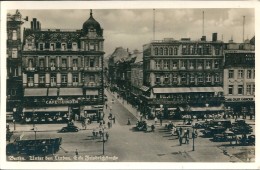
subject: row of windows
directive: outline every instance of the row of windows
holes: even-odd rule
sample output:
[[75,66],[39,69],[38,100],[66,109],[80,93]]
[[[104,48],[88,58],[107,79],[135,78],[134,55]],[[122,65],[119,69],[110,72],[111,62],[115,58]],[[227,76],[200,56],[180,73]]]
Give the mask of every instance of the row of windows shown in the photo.
[[[255,84],[247,84],[246,87],[246,95],[254,95],[255,93]],[[238,85],[237,88],[237,94],[239,95],[243,95],[244,93],[244,85]],[[228,94],[230,95],[235,94],[234,91],[235,87],[234,89],[234,85],[229,85],[228,88]]]
[[[174,60],[171,62],[172,66],[172,69],[184,69],[188,68],[189,69],[193,69],[198,68],[196,69],[201,69],[205,68],[206,69],[210,69],[215,68],[213,69],[218,69],[220,65],[220,62],[216,60],[216,61],[213,62],[212,60],[206,60],[205,64],[204,61],[197,61],[197,62],[192,60],[188,61],[178,61]],[[170,69],[170,64],[170,60],[159,60],[155,61],[155,69],[159,70],[164,69]]]
[[[185,83],[189,80],[190,83],[195,83],[197,79],[198,84],[199,83],[203,83],[204,81],[204,80],[209,83],[212,82],[213,79],[215,83],[216,82],[220,82],[220,75],[217,74],[213,75],[209,74],[205,75],[199,74],[200,75],[188,74],[182,74],[180,75],[176,74],[172,74],[172,83],[176,83],[174,84],[181,82]],[[163,83],[165,84],[170,83],[170,74],[165,74],[161,80],[161,75],[157,74],[155,79],[155,83]],[[163,80],[163,82],[160,81]]]
[[[194,45],[183,45],[182,48],[182,55],[210,55],[212,54],[212,50],[210,45],[198,45],[200,46]],[[178,47],[155,47],[154,50],[154,55],[178,55]],[[215,55],[220,55],[220,50],[219,48],[215,48]]]
[[253,78],[254,80],[255,76],[255,70],[238,70],[237,75],[237,77],[235,77],[234,70],[228,70],[228,78],[233,79],[235,78],[242,79],[246,76],[247,79],[251,79]]
[[[96,63],[95,59],[88,59],[90,60],[86,60],[86,66],[93,67],[95,67],[97,62]],[[70,60],[62,58],[61,61],[60,65],[58,66],[62,67],[67,67],[68,65],[68,61]],[[59,65],[58,64],[57,59],[50,59],[50,67],[55,67]],[[28,59],[28,67],[30,68],[34,67],[34,59]],[[45,59],[39,59],[39,65],[37,66],[41,67],[45,67],[46,63],[45,64]],[[78,67],[78,59],[72,59],[72,65],[70,66],[74,67]]]

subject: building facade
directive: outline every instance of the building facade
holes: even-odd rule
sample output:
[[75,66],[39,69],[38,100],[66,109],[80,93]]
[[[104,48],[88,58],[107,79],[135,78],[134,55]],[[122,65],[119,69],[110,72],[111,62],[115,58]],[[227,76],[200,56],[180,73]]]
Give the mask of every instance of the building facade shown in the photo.
[[[31,28],[24,29],[23,53],[22,58],[24,101],[23,119],[30,121],[40,121],[46,117],[45,121],[56,121],[70,118],[75,119],[82,117],[89,117],[92,119],[99,119],[103,111],[98,108],[103,106],[103,67],[104,45],[103,30],[98,22],[94,18],[91,10],[89,19],[84,23],[81,30],[63,30],[57,29],[53,30],[49,29],[45,30],[41,29],[41,24],[34,18],[31,24]],[[31,119],[31,117],[37,117],[38,120]]]
[[7,86],[6,93],[7,97],[6,102],[7,103],[6,108],[7,114],[11,114],[13,118],[18,119],[17,113],[18,115],[21,111],[22,109],[18,104],[21,102],[23,94],[22,87],[22,77],[21,46],[22,48],[21,41],[21,26],[23,22],[22,16],[18,10],[17,10],[15,14],[11,15],[12,14],[7,14],[7,68],[7,75],[6,88]]
[[217,40],[217,34],[213,33],[212,41],[206,41],[206,37],[204,36],[198,41],[193,41],[186,38],[179,40],[169,39],[165,39],[161,41],[154,41],[148,44],[144,45],[143,52],[144,87],[145,86],[149,87],[150,93],[142,98],[144,104],[149,107],[147,113],[152,113],[153,115],[162,114],[166,117],[175,114],[174,111],[186,111],[186,113],[192,112],[198,114],[209,112],[219,112],[223,110],[223,104],[224,100],[223,93],[223,68],[224,64],[223,61],[224,43]]
[[255,57],[254,46],[249,41],[241,44],[231,42],[227,44],[225,52],[224,78],[224,83],[223,85],[224,89],[225,103],[227,111],[232,114],[239,115],[249,115],[253,116],[255,113]]

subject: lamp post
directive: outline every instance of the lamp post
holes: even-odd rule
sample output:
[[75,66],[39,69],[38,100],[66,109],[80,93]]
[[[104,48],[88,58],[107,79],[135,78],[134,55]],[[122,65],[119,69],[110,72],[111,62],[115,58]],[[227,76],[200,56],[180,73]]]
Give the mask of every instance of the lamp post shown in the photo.
[[37,147],[36,139],[37,127],[35,127],[33,128],[35,135],[35,154],[36,152],[36,145]]
[[103,136],[102,134],[103,138],[103,156],[105,151],[104,144],[105,143],[104,136],[105,136],[104,131],[104,127],[102,128],[103,132]]
[[14,128],[14,132],[16,129],[15,121],[16,113],[16,108],[13,108],[13,120]]
[[192,151],[195,151],[195,145],[194,140],[195,142],[195,138],[194,125],[193,128],[192,136],[193,142],[193,147]]

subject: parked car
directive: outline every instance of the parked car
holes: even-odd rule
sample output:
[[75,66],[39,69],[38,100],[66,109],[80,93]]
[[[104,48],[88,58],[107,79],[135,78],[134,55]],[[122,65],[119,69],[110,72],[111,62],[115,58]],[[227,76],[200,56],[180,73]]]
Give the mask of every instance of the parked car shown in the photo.
[[216,142],[220,142],[235,141],[236,139],[236,135],[231,131],[225,131],[224,133],[220,134],[215,134],[213,138],[213,141]]
[[79,128],[77,126],[73,125],[68,125],[70,126],[62,127],[63,128],[59,131],[62,132],[78,132],[79,130]]
[[204,130],[203,133],[205,137],[212,137],[216,134],[221,134],[227,129],[225,127],[221,126],[213,126],[215,127],[210,127]]

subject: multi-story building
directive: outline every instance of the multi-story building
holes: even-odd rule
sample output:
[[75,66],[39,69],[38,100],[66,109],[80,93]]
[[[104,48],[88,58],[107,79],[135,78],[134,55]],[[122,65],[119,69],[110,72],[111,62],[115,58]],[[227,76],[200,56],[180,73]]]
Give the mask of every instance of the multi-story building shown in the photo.
[[249,40],[242,43],[237,43],[229,42],[226,46],[225,54],[224,77],[224,89],[225,103],[227,111],[232,114],[239,115],[241,114],[246,115],[250,115],[248,114],[255,115],[255,50],[254,52],[255,47]]
[[7,80],[6,84],[7,88],[6,91],[7,99],[6,104],[7,102],[6,108],[7,114],[11,113],[16,120],[19,117],[16,115],[20,113],[22,109],[19,105],[20,102],[21,104],[22,96],[22,83],[21,52],[21,26],[23,22],[22,16],[18,10],[17,10],[15,14],[11,15],[12,14],[7,14]]
[[71,116],[71,118],[88,117],[95,119],[100,117],[100,111],[99,106],[103,104],[103,58],[104,54],[103,47],[104,40],[103,35],[103,30],[98,22],[94,18],[91,10],[89,19],[84,23],[81,30],[65,30],[57,29],[53,30],[49,29],[43,30],[40,23],[34,18],[31,24],[31,28],[24,29],[23,53],[22,60],[23,75],[24,103],[23,118],[29,121],[31,117],[38,117],[38,122],[46,117],[47,121],[52,121],[59,120]]
[[143,46],[143,52],[144,85],[150,88],[150,93],[143,98],[143,104],[149,108],[152,114],[157,114],[157,112],[167,117],[170,112],[174,112],[174,110],[197,113],[218,112],[224,110],[223,104],[224,100],[223,93],[223,57],[224,43],[217,40],[217,33],[213,33],[212,41],[206,41],[206,37],[204,36],[198,41],[193,41],[188,38],[184,38],[180,40],[169,39],[165,39],[161,41],[153,41],[150,43]]

